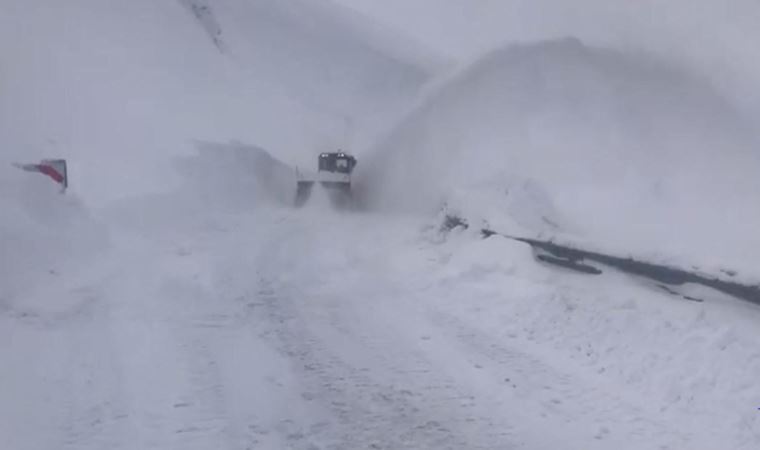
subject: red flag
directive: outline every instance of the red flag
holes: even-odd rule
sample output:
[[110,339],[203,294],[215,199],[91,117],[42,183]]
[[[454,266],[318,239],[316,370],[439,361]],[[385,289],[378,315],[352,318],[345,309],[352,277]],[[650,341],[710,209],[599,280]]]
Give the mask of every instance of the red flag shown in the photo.
[[43,160],[39,163],[35,164],[13,164],[18,168],[30,172],[37,172],[46,175],[58,183],[62,185],[64,189],[68,187],[66,160],[59,159],[57,160]]

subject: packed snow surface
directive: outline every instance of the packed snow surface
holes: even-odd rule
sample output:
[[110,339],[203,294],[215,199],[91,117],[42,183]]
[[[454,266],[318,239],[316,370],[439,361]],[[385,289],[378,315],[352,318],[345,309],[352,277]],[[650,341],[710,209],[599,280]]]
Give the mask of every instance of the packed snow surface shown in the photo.
[[[87,272],[40,273],[37,287],[5,301],[0,315],[3,405],[0,438],[3,448],[248,449],[462,448],[591,449],[720,448],[751,449],[760,444],[760,392],[754,379],[760,368],[759,310],[707,291],[705,304],[678,300],[640,281],[612,273],[596,280],[536,264],[527,246],[497,238],[482,241],[475,231],[441,234],[436,225],[416,217],[343,214],[311,209],[300,211],[268,207],[236,214],[212,207],[205,215],[177,213],[161,222],[113,225],[111,242]],[[152,207],[171,210],[177,204],[168,197]],[[134,214],[148,214],[143,204]]]

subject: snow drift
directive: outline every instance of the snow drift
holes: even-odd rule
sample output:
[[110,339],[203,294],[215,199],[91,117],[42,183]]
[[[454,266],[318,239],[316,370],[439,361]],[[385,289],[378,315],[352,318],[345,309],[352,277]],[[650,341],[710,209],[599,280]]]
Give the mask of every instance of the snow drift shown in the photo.
[[[753,305],[743,304],[709,289],[695,290],[707,300],[703,303],[675,300],[644,281],[609,271],[590,282],[588,277],[535,264],[527,246],[502,238],[482,240],[477,230],[457,230],[449,235],[442,246],[438,235],[431,235],[444,258],[436,282],[425,281],[437,291],[429,294],[440,305],[445,304],[453,321],[469,322],[468,333],[461,333],[476,343],[485,335],[491,335],[499,344],[485,348],[495,352],[511,346],[532,355],[542,355],[549,364],[579,375],[596,388],[607,386],[621,398],[619,406],[629,401],[642,407],[644,420],[670,422],[680,431],[682,441],[675,448],[755,448],[759,443],[757,405],[760,400],[760,390],[753,379],[760,367],[757,326],[758,310]],[[593,399],[593,393],[570,390],[559,399],[571,411],[569,421],[583,421],[588,412],[606,402]],[[664,443],[664,434],[650,440],[638,435],[618,444],[623,448],[656,448]],[[519,385],[543,377],[540,368],[532,367],[520,377],[509,375]],[[610,429],[616,429],[631,417],[616,419],[616,413],[606,408],[603,415]],[[553,389],[562,384],[540,383],[541,389]],[[579,448],[591,448],[593,443],[579,441]],[[591,429],[599,425],[583,426],[576,424],[575,429]],[[510,372],[518,365],[510,358]],[[569,440],[563,446],[569,448],[574,446]]]
[[183,179],[182,190],[206,205],[210,203],[220,206],[228,205],[233,211],[245,211],[264,202],[271,204],[291,204],[295,194],[296,179],[294,170],[275,158],[265,150],[259,147],[235,142],[225,143],[200,142],[196,144],[198,151],[197,155],[178,158],[175,164]]
[[[616,250],[635,249],[647,256],[659,251],[667,255],[689,255],[691,262],[752,261],[760,245],[755,231],[760,224],[760,178],[756,177],[760,161],[758,139],[743,116],[699,77],[644,55],[588,47],[573,38],[534,44],[513,45],[491,53],[438,88],[375,148],[372,159],[359,166],[368,205],[375,207],[433,210],[457,197],[451,191],[479,185],[482,192],[502,192],[527,181],[546,193],[564,223],[561,230],[548,230],[556,235],[573,230],[578,239],[588,239]],[[462,207],[478,218],[515,222],[504,209],[484,218],[483,213],[494,204],[491,194],[476,199],[470,194]],[[530,211],[534,221],[542,216]]]
[[[95,220],[76,197],[60,195],[58,186],[43,176],[35,174],[19,173],[10,168],[0,173],[0,210],[2,214],[0,221],[0,308],[19,306],[17,295],[28,293],[51,284],[55,278],[71,276],[96,254],[108,245],[107,229]],[[53,304],[58,303],[53,299],[47,299]]]
[[179,180],[176,188],[166,192],[138,196],[114,202],[104,210],[109,222],[117,226],[129,229],[146,230],[161,235],[166,229],[175,230],[179,227],[193,227],[204,223],[213,226],[213,217],[247,214],[275,206],[291,205],[295,196],[296,177],[293,168],[276,159],[266,150],[260,147],[237,142],[224,143],[204,141],[197,141],[195,154],[175,157],[173,161],[173,170]]

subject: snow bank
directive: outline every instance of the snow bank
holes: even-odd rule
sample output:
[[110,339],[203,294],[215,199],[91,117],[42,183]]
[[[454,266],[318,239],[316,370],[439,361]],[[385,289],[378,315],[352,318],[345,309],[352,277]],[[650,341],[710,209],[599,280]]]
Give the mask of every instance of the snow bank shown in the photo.
[[518,236],[554,237],[557,233],[574,230],[575,226],[558,211],[551,196],[541,184],[530,178],[522,178],[518,175],[503,173],[478,183],[454,187],[449,191],[440,214],[466,219],[470,225],[474,225],[478,230],[510,230]]
[[162,233],[180,226],[196,226],[201,223],[212,227],[215,218],[224,217],[229,221],[229,215],[254,212],[261,209],[293,204],[296,187],[296,174],[293,168],[274,158],[263,148],[238,142],[220,143],[199,140],[196,144],[196,154],[174,158],[174,169],[179,179],[177,188],[165,193],[140,196],[115,202],[105,210],[108,220],[115,225],[139,228],[150,227],[151,231]]
[[[444,84],[413,112],[357,168],[370,207],[431,211],[454,201],[451,192],[477,185],[482,195],[471,195],[458,207],[502,223],[516,220],[506,207],[494,212],[494,194],[510,189],[516,179],[528,180],[550,200],[564,221],[555,234],[572,231],[579,238],[646,256],[661,254],[687,257],[693,263],[728,262],[732,265],[753,262],[760,243],[756,230],[760,224],[760,176],[760,144],[746,120],[707,84],[698,77],[643,55],[588,47],[573,39],[514,46],[491,53]],[[532,232],[547,231],[541,225]]]
[[295,195],[296,179],[294,169],[273,157],[265,150],[257,146],[234,142],[227,143],[199,142],[196,144],[198,151],[197,155],[178,158],[176,166],[183,179],[182,191],[195,197],[199,202],[210,203],[218,207],[229,207],[235,210],[245,210],[265,202],[272,204],[291,204]]
[[[682,448],[755,448],[760,443],[758,407],[760,403],[760,390],[755,379],[760,367],[760,335],[756,332],[760,314],[756,308],[707,289],[694,294],[707,300],[702,304],[673,298],[646,281],[609,271],[594,278],[543,266],[535,261],[528,246],[498,237],[482,240],[475,231],[458,231],[447,234],[445,243],[441,244],[439,235],[433,234],[442,264],[434,275],[437,281],[426,279],[426,294],[451,315],[475,341],[487,336],[507,349],[516,349],[600,390],[614,393],[618,403],[604,413],[609,423],[587,423],[603,400],[595,397],[593,389],[583,392],[568,391],[558,399],[557,410],[579,429],[608,428],[613,436],[631,420],[659,422],[682,432]],[[514,365],[506,376],[521,389],[532,384],[545,385],[540,371],[525,372]],[[622,448],[648,448],[661,438],[638,437],[641,441],[621,442]],[[621,414],[623,405],[635,405],[642,417]],[[561,386],[551,385],[545,388],[562,391]]]
[[[8,306],[16,302],[16,296],[43,287],[59,277],[69,276],[107,245],[107,231],[88,212],[76,197],[60,194],[57,185],[41,175],[24,173],[14,174],[15,168],[0,172],[0,262],[0,306]],[[55,304],[56,298],[47,298],[51,303]]]

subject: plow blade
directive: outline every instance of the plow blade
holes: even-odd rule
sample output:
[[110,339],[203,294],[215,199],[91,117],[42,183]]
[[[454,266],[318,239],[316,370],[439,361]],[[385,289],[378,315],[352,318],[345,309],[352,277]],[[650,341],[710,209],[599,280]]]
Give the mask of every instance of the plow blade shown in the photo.
[[304,206],[308,201],[311,196],[316,184],[320,185],[317,187],[325,190],[332,206],[336,208],[348,208],[351,204],[351,194],[350,183],[341,182],[325,181],[318,182],[316,181],[308,181],[298,180],[295,202],[296,207]]

